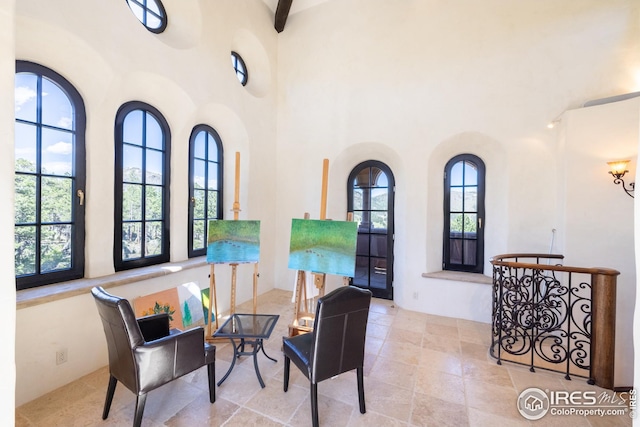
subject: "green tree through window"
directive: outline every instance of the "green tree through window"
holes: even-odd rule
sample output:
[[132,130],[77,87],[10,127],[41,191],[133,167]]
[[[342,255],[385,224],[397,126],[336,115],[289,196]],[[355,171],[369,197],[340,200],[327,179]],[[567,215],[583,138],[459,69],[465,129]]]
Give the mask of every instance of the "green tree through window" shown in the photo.
[[122,105],[116,117],[116,161],[115,186],[116,202],[115,211],[116,225],[114,233],[114,264],[116,271],[161,263],[169,261],[169,196],[170,134],[168,125],[160,112],[150,105],[135,101]]
[[16,63],[15,92],[15,237],[14,241],[16,281],[17,290],[83,277],[84,273],[84,200],[85,166],[84,143],[85,120],[84,105],[79,94],[67,80],[48,68],[24,60]]
[[484,249],[482,224],[484,219],[484,179],[485,169],[483,161],[475,155],[469,154],[461,154],[450,160],[445,167],[444,174],[444,203],[445,223],[443,251],[443,269],[450,270],[482,273],[484,262]]
[[208,230],[209,221],[223,218],[222,212],[223,168],[223,156],[222,143],[217,132],[209,126],[201,124],[194,127],[190,136],[189,193],[188,256],[193,257],[206,255]]

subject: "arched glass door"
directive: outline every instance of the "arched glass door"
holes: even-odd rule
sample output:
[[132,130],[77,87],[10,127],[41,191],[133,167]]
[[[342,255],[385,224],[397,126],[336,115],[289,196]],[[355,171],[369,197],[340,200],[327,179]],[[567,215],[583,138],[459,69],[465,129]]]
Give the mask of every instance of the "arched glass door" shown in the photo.
[[395,186],[393,175],[390,169],[382,162],[370,160],[357,165],[351,172],[348,182],[348,211],[353,213],[354,219],[358,224],[358,230],[355,277],[351,279],[350,284],[371,290],[374,297],[389,299],[393,299],[393,206]]

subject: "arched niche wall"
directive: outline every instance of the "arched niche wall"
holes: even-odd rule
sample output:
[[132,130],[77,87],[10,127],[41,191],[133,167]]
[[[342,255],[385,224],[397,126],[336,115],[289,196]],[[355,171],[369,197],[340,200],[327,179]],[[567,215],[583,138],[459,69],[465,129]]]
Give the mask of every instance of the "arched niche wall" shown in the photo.
[[427,248],[426,253],[426,272],[440,271],[442,267],[443,200],[444,196],[443,181],[444,168],[447,162],[456,155],[466,153],[474,154],[482,159],[486,166],[486,196],[485,200],[486,210],[485,251],[485,274],[489,274],[491,267],[487,259],[500,248],[500,242],[505,242],[508,228],[507,205],[508,193],[508,175],[506,165],[508,161],[504,146],[498,141],[484,134],[476,132],[463,132],[452,136],[444,140],[435,147],[427,160],[427,181],[425,187],[427,196],[426,223]]

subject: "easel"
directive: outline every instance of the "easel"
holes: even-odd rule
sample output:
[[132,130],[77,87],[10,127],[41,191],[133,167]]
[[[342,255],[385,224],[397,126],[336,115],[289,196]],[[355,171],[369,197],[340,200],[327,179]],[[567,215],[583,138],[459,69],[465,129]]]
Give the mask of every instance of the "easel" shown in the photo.
[[[313,311],[313,304],[314,298],[308,298],[306,282],[306,272],[298,269],[295,292],[294,313],[293,323],[289,325],[289,336],[291,337],[312,331],[315,314]],[[314,284],[318,290],[319,297],[324,295],[325,274],[321,273],[312,273],[313,280]],[[304,219],[310,219],[309,213],[304,213]]]
[[[213,336],[213,332],[219,328],[216,290],[214,264],[210,264],[209,285],[209,316],[213,313],[212,309],[215,309],[215,330],[212,330],[212,321],[208,318],[206,340],[209,342],[217,341]],[[240,153],[236,151],[235,156],[236,167],[235,170],[235,176],[234,201],[232,210],[234,214],[234,221],[239,219],[240,206],[239,199],[240,175]],[[236,303],[237,263],[230,263],[231,269],[231,284],[230,307],[230,315],[235,314]],[[258,263],[255,263],[253,277],[253,314],[256,314],[257,308],[257,280],[259,276],[258,267]],[[227,341],[227,338],[221,341]]]
[[[298,269],[295,292],[294,313],[293,321],[289,326],[289,337],[303,334],[312,331],[315,317],[314,304],[315,298],[308,298],[306,283],[306,272]],[[321,194],[320,219],[326,220],[327,189],[328,179],[328,159],[323,159],[322,187]],[[322,273],[311,273],[313,278],[313,282],[318,291],[318,298],[324,296],[326,274]],[[348,285],[349,282],[347,276],[343,280],[343,284]],[[309,213],[304,213],[304,219],[310,219]],[[349,221],[353,220],[352,213],[348,213]]]

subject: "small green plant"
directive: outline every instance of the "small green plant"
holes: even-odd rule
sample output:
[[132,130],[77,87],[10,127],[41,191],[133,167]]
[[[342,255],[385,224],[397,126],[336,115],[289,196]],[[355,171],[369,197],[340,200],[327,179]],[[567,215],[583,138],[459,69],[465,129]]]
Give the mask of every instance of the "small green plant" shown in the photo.
[[175,308],[170,305],[171,304],[165,303],[160,303],[156,301],[153,307],[148,309],[143,312],[143,315],[159,314],[163,313],[167,313],[169,316],[169,321],[174,321],[172,316],[175,312]]

